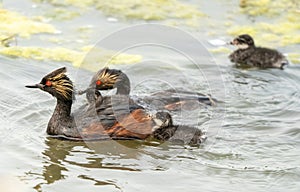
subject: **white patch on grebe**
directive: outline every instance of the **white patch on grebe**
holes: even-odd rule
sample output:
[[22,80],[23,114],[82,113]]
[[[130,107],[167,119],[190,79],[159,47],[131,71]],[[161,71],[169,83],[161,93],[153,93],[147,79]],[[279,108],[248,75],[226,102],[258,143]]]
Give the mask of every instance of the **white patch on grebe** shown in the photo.
[[152,128],[152,132],[153,132],[160,128],[161,127],[157,125]]
[[204,134],[202,135],[201,135],[200,139],[201,143],[205,141],[207,138],[208,137]]
[[236,44],[236,46],[240,49],[247,49],[249,46],[250,45],[244,44]]
[[161,126],[163,123],[164,122],[159,119],[154,119],[154,123],[155,122],[157,126]]

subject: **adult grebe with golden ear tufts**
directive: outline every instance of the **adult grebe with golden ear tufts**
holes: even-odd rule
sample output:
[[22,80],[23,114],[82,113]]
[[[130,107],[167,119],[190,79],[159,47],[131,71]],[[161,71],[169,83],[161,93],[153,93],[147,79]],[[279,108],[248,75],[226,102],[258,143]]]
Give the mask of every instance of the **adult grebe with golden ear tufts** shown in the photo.
[[250,35],[246,34],[242,34],[244,35],[240,35],[229,43],[239,48],[229,55],[229,57],[230,61],[237,64],[238,65],[245,65],[249,67],[268,68],[279,68],[283,70],[284,66],[288,65],[288,61],[283,54],[277,51],[277,50],[266,48],[260,47],[256,47],[253,39]]
[[[209,105],[215,105],[216,100],[212,98],[208,95],[204,95],[204,94],[187,91],[166,90],[164,91],[158,92],[149,96],[141,98],[135,98],[135,103],[150,105],[156,109],[162,109],[170,111],[174,111],[179,110],[183,108],[190,109],[200,104]],[[96,73],[93,77],[90,84],[89,89],[91,88],[94,90],[108,90],[116,88],[116,95],[130,95],[130,81],[127,75],[120,70],[115,69],[103,68]],[[82,94],[87,92],[87,97],[95,92],[88,92],[87,90],[79,92]],[[131,99],[129,100],[134,103]]]
[[[148,113],[141,107],[124,102],[124,97],[109,98],[102,98],[101,94],[94,91],[89,96],[90,105],[98,106],[99,107],[80,108],[72,114],[71,111],[73,100],[73,94],[74,90],[72,81],[66,76],[66,68],[64,67],[56,70],[43,77],[40,83],[33,85],[27,85],[26,88],[38,88],[53,95],[56,98],[57,102],[56,106],[51,118],[48,123],[47,132],[49,135],[53,135],[67,139],[74,140],[88,140],[111,139],[146,139],[152,137],[161,140],[168,140],[180,126],[173,125],[171,116],[165,112],[158,112],[152,115]],[[200,143],[203,136],[201,131],[195,129],[195,132],[198,137],[194,139],[196,143]],[[115,101],[118,107],[112,108]]]

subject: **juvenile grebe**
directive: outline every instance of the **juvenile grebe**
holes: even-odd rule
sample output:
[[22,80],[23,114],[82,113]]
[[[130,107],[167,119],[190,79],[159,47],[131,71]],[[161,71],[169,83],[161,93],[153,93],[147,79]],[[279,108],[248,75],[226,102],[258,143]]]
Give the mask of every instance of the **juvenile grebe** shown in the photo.
[[244,34],[237,37],[232,41],[229,43],[238,47],[239,48],[229,55],[229,57],[230,61],[237,64],[238,65],[245,65],[250,67],[267,68],[278,68],[283,69],[284,65],[288,65],[288,61],[283,54],[277,51],[277,50],[266,48],[260,47],[256,47],[253,39],[250,35],[246,34]]
[[[173,135],[179,126],[177,125],[173,125],[171,116],[165,112],[158,112],[153,115],[148,114],[142,107],[126,102],[127,97],[121,96],[119,95],[115,97],[102,97],[101,94],[94,91],[89,96],[90,105],[86,108],[82,107],[73,113],[71,113],[71,109],[73,101],[73,96],[74,90],[72,81],[66,75],[66,68],[64,67],[56,70],[43,77],[40,83],[33,85],[27,85],[26,88],[38,88],[53,95],[56,98],[57,102],[54,112],[48,123],[47,132],[49,135],[53,135],[67,139],[74,140],[88,140],[111,139],[146,139],[152,137],[161,140],[167,140]],[[201,131],[195,128],[187,127],[189,129],[195,131],[195,135],[200,136],[191,141],[201,143],[203,135]],[[113,103],[116,103],[118,107],[113,108]]]
[[[200,104],[211,105],[215,105],[216,101],[209,96],[204,94],[187,91],[167,90],[160,92],[141,98],[135,98],[135,103],[150,105],[156,109],[163,109],[171,111],[182,109],[182,108],[191,109],[195,107]],[[103,68],[96,73],[93,77],[90,84],[90,88],[98,90],[108,90],[116,88],[116,95],[130,95],[130,81],[127,75],[120,70],[105,68]],[[87,92],[87,90],[79,92],[81,94]],[[87,93],[87,98],[89,98],[90,93]]]

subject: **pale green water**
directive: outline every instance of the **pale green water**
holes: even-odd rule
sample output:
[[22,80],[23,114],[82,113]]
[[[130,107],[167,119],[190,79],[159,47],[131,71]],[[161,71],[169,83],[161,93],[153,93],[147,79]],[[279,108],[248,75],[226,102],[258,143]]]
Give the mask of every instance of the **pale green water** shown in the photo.
[[[23,85],[37,82],[50,71],[61,66],[67,66],[71,77],[79,89],[87,84],[92,73],[73,67],[68,63],[30,60],[0,56],[0,114],[0,148],[1,152],[0,165],[0,178],[11,176],[24,183],[27,191],[184,191],[298,191],[300,187],[300,114],[299,92],[300,88],[300,66],[290,65],[286,70],[243,70],[234,68],[227,58],[227,53],[215,54],[216,65],[212,60],[212,56],[194,39],[201,41],[206,47],[211,48],[206,39],[219,39],[230,40],[230,36],[224,32],[224,26],[201,27],[197,29],[182,27],[191,35],[184,35],[176,30],[156,34],[147,28],[135,28],[128,32],[113,33],[132,24],[144,23],[140,21],[128,21],[108,22],[104,15],[91,8],[79,17],[67,21],[53,20],[49,22],[62,31],[63,45],[69,47],[80,47],[85,43],[112,49],[119,50],[129,45],[145,44],[131,48],[125,52],[142,55],[145,59],[138,65],[114,65],[127,73],[132,83],[133,94],[143,95],[152,92],[169,88],[196,90],[205,93],[209,93],[225,103],[215,107],[201,108],[196,111],[186,111],[174,114],[176,122],[185,124],[196,125],[207,131],[208,139],[204,144],[198,147],[165,144],[157,146],[135,141],[104,141],[89,143],[62,141],[48,137],[45,132],[48,121],[54,109],[55,101],[51,96],[40,91],[26,90]],[[226,14],[237,8],[238,2],[213,0],[208,3],[193,1],[204,12],[210,15],[210,20],[221,22],[220,12]],[[5,8],[30,15],[38,15],[52,7],[47,3],[39,5],[38,9],[31,8],[32,1],[4,1]],[[18,45],[32,45],[53,46],[47,39],[49,35],[36,35],[31,39],[18,41]],[[82,34],[75,29],[83,25],[93,25],[92,32]],[[292,45],[279,48],[284,52],[297,52],[300,45]],[[238,20],[251,24],[251,19],[241,15]],[[74,107],[78,107],[84,102],[84,98],[78,97]],[[80,39],[81,35],[88,38],[82,38],[84,43],[73,39]],[[207,35],[214,30],[216,35]],[[146,43],[155,41],[156,45]],[[99,64],[100,69],[105,64]]]

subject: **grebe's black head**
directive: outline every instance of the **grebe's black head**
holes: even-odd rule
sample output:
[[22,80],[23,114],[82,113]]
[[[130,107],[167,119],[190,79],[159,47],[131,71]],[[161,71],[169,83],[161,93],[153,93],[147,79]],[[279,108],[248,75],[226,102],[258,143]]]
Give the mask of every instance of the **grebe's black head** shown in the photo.
[[240,49],[246,49],[250,47],[254,47],[255,45],[253,38],[250,35],[246,34],[242,34],[244,35],[240,35],[234,39],[234,40],[230,42],[231,45],[235,45],[236,46]]
[[160,111],[155,114],[153,119],[154,121],[160,128],[165,127],[169,127],[173,125],[172,117],[171,116],[168,112]]
[[121,94],[128,95],[130,91],[130,82],[126,74],[124,74],[121,70],[111,69],[110,69],[106,67],[97,72],[93,77],[89,86],[89,88],[94,88],[97,90],[108,90],[112,89],[117,88],[117,94]]
[[44,77],[42,79],[40,83],[33,85],[28,85],[24,87],[31,88],[38,88],[49,93],[55,97],[59,100],[68,101],[72,101],[73,97],[73,84],[71,80],[67,77],[66,72],[66,68],[62,67],[50,73]]
[[90,87],[94,87],[98,90],[107,90],[115,88],[115,84],[122,79],[119,78],[122,73],[120,70],[112,69],[110,69],[106,67],[98,71],[93,77],[90,83]]

